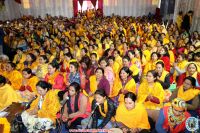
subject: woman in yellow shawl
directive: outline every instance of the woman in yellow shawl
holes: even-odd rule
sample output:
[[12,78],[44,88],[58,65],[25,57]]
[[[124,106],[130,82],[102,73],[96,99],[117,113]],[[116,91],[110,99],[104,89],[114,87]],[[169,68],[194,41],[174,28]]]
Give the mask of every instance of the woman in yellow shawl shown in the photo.
[[158,61],[156,64],[156,71],[158,74],[157,81],[160,82],[161,86],[162,84],[163,89],[168,89],[170,86],[170,79],[169,72],[167,72],[164,68],[164,62],[162,61]]
[[145,66],[143,72],[143,76],[147,76],[146,75],[149,70],[155,70],[156,66],[156,63],[159,57],[157,52],[153,52],[151,55],[151,59]]
[[45,76],[48,72],[48,63],[47,65],[48,61],[47,56],[45,55],[40,55],[39,58],[39,63],[37,67],[38,68],[32,71],[35,72],[36,76],[41,80],[42,80],[46,77]]
[[174,62],[173,68],[171,72],[173,72],[173,70],[175,70],[173,75],[173,79],[176,80],[177,76],[178,76],[183,73],[185,72],[185,68],[186,68],[188,62],[187,61],[185,58],[187,56],[184,54],[179,54],[177,58],[177,62],[175,64]]
[[58,95],[59,90],[54,90],[50,89],[52,88],[51,84],[50,84],[45,81],[39,81],[36,85],[37,91],[39,95],[32,103],[30,109],[22,113],[21,118],[22,116],[22,121],[26,128],[27,128],[28,132],[38,132],[48,130],[52,128],[53,128],[53,124],[55,124],[56,120],[56,115],[57,113],[60,109],[60,105]]
[[181,86],[176,90],[175,90],[170,98],[170,100],[172,100],[177,97],[183,99],[187,104],[187,109],[190,114],[195,117],[198,116],[197,111],[197,107],[198,109],[200,99],[199,98],[200,90],[195,88],[196,84],[196,79],[193,77],[189,76],[185,78],[182,86]]
[[144,106],[140,103],[136,103],[136,95],[134,93],[130,92],[129,92],[125,94],[124,99],[124,103],[121,103],[118,107],[116,111],[116,113],[115,118],[117,122],[121,122],[117,125],[121,125],[120,128],[122,128],[124,130],[128,129],[129,131],[134,132],[139,132],[144,131],[150,129],[150,126],[148,120],[148,115],[146,110]]
[[145,57],[140,48],[135,48],[134,51],[135,53],[135,57],[139,59],[141,61],[142,65],[142,67],[146,65],[147,61]]
[[20,102],[21,100],[20,94],[19,96],[18,93],[8,84],[6,84],[6,78],[4,76],[0,75],[0,94],[1,98],[0,103],[0,110],[1,110],[8,106],[12,104],[12,102]]
[[196,88],[198,88],[199,90],[200,86],[200,74],[198,66],[195,62],[192,62],[188,63],[188,64],[186,68],[186,72],[180,75],[179,76],[177,81],[177,85],[178,87],[182,85],[185,77],[190,76],[194,77],[196,80]]
[[25,68],[36,69],[38,64],[36,61],[36,58],[34,54],[30,53],[28,54],[27,54],[25,62],[24,60],[24,65],[21,69],[23,70]]
[[13,62],[14,63],[17,65],[16,68],[17,70],[21,70],[21,67],[23,67],[23,63],[26,59],[26,56],[23,52],[21,48],[19,48],[18,50],[17,48],[17,53],[14,57]]
[[139,82],[140,72],[139,74],[140,70],[136,65],[137,64],[132,64],[130,59],[129,56],[124,56],[123,59],[123,67],[128,67],[132,72],[133,79],[134,79],[136,83]]
[[159,82],[156,82],[157,78],[157,72],[153,70],[151,70],[147,72],[146,81],[143,81],[139,87],[138,92],[138,101],[139,103],[143,103],[144,105],[147,110],[149,116],[155,120],[154,112],[155,114],[156,110],[158,114],[158,109],[159,111],[161,107],[162,109],[163,104],[164,96],[165,93],[162,86]]
[[36,85],[39,79],[35,76],[32,74],[32,70],[29,68],[25,68],[25,70],[24,68],[22,72],[23,78],[21,84],[21,86],[19,90],[21,95],[22,95],[22,97],[28,100],[31,100],[36,94]]
[[120,66],[115,60],[114,56],[109,56],[108,59],[109,65],[113,70],[115,77],[116,79],[118,77],[118,73],[119,73]]
[[22,81],[22,75],[19,71],[15,70],[16,65],[14,63],[10,62],[8,63],[7,63],[6,67],[6,71],[5,76],[9,84],[12,84],[10,85],[14,88],[12,89],[18,90],[19,89],[21,84],[20,84]]
[[115,99],[117,103],[120,102],[124,102],[124,96],[127,92],[131,92],[136,94],[136,84],[133,78],[132,77],[132,72],[128,67],[125,67],[121,68],[121,69],[119,73],[119,78],[115,78],[117,79],[115,80],[112,92],[111,97],[115,97],[117,99]]
[[145,58],[147,62],[150,61],[151,53],[148,48],[149,47],[145,42],[142,46],[142,52],[145,57]]
[[140,72],[140,76],[142,72],[142,68],[141,61],[137,58],[135,56],[135,52],[133,50],[129,50],[128,52],[128,56],[129,56],[131,60],[131,64],[135,64],[140,71],[139,74]]

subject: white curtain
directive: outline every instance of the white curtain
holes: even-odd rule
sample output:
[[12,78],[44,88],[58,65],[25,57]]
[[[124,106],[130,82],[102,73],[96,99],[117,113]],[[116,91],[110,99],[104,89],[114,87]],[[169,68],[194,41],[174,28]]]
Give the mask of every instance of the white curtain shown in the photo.
[[21,17],[22,15],[21,8],[22,10],[22,5],[17,3],[13,0],[5,0],[5,6],[4,8],[0,10],[0,20],[6,21],[4,20],[9,20]]
[[126,16],[138,16],[147,15],[149,12],[154,13],[155,13],[155,10],[158,5],[153,4],[156,2],[151,2],[156,0],[104,0],[103,10],[105,15],[108,16],[112,15],[114,13],[115,15]]
[[31,15],[35,17],[42,16],[40,17],[44,17],[47,14],[49,14],[53,16],[59,16],[59,15],[67,17],[72,17],[73,15],[73,0],[21,0],[21,4],[16,3],[14,0],[5,0],[5,7],[4,9],[0,11],[0,20],[10,20],[15,18],[19,18],[24,15]]
[[193,10],[194,11],[192,23],[191,31],[196,31],[196,30],[200,32],[200,0],[176,0],[175,8],[174,17],[174,23],[175,21],[177,16],[180,11],[184,12],[182,13],[184,14],[188,12],[189,10]]
[[47,14],[49,14],[53,16],[59,16],[59,15],[67,17],[72,17],[73,15],[73,1],[71,0],[29,0],[30,2],[30,7],[29,9],[25,9],[27,13],[28,12],[31,15],[36,16],[34,17],[39,16],[43,17]]

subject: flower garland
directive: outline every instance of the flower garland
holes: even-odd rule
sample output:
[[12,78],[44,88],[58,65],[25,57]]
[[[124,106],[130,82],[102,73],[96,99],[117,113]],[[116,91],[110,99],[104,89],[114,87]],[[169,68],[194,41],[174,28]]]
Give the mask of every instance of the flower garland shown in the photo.
[[8,122],[6,118],[0,118],[0,125],[3,125],[4,129],[3,127],[3,133],[10,133],[10,127],[11,129],[10,124],[9,122]]

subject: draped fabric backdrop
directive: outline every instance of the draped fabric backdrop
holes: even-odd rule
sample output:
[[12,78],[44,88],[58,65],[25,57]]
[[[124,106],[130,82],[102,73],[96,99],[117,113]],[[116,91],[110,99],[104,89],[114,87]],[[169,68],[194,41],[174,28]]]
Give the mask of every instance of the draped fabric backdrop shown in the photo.
[[109,16],[113,14],[123,16],[137,16],[146,15],[150,12],[155,13],[156,5],[153,5],[153,0],[104,0],[104,15]]
[[[18,18],[24,15],[32,15],[36,17],[40,15],[41,17],[45,17],[46,13],[53,15],[51,16],[57,16],[61,15],[69,17],[72,17],[74,14],[73,7],[75,7],[78,5],[74,4],[79,0],[21,0],[21,1],[21,5],[15,1],[20,1],[20,0],[5,0],[5,4],[6,8],[4,11],[0,11],[0,20],[4,20]],[[154,13],[157,6],[153,5],[152,2],[156,0],[98,0],[98,7],[101,8],[106,16],[110,15],[114,12],[116,15],[127,16],[138,16],[148,14],[149,12],[153,12]],[[91,0],[94,5],[96,1]],[[75,12],[79,12],[78,11],[77,7]]]
[[196,31],[196,30],[200,32],[200,0],[176,0],[175,7],[174,18],[173,18],[175,23],[176,19],[176,18],[179,12],[182,11],[183,11],[184,14],[188,12],[189,10],[193,10],[194,11],[192,23],[191,31]]
[[83,5],[83,1],[91,1],[92,5],[96,8],[97,1],[98,1],[98,7],[102,12],[103,10],[103,0],[77,0],[73,0],[74,14],[74,16],[77,16],[78,10],[78,3],[80,3],[81,9]]
[[20,1],[18,0],[5,0],[5,8],[2,10],[0,10],[0,20],[8,20],[12,19],[19,18],[24,15],[32,15],[36,17],[39,16],[44,17],[47,13],[53,16],[58,16],[60,15],[68,17],[73,17],[73,0],[21,0],[21,4],[15,1]]
[[14,1],[16,0],[5,0],[5,6],[4,8],[0,10],[0,20],[8,20],[21,17],[22,12],[21,11],[22,7],[21,4],[20,4],[16,2]]

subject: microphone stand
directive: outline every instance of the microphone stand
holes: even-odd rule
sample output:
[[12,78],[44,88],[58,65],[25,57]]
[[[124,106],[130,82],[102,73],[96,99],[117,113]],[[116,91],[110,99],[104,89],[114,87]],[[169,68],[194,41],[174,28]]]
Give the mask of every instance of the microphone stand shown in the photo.
[[96,104],[96,105],[92,112],[91,113],[91,114],[89,118],[89,120],[85,129],[88,129],[89,128],[89,124],[93,115],[94,115],[94,113],[98,106],[98,104]]
[[64,107],[66,104],[68,100],[68,98],[63,104],[60,111],[60,117],[59,121],[60,121],[59,129],[59,133],[63,132],[62,131],[62,127],[61,127],[63,124],[62,118],[64,111]]

